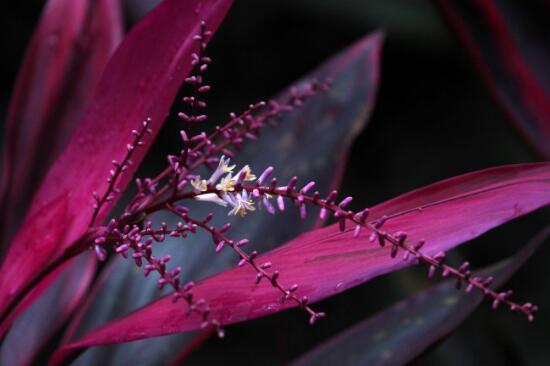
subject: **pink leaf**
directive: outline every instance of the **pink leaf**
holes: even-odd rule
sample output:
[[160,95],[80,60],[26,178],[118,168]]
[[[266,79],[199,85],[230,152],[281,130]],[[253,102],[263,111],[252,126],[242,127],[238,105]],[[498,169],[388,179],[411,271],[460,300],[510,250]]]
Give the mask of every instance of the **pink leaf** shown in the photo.
[[38,185],[52,164],[65,147],[95,90],[105,66],[111,55],[122,39],[123,34],[122,23],[118,0],[102,0],[90,3],[90,1],[50,0],[46,5],[28,49],[16,82],[8,113],[6,140],[0,201],[2,243],[9,243]]
[[[61,257],[68,247],[85,233],[92,215],[91,196],[94,191],[101,192],[107,188],[105,182],[113,159],[120,161],[126,152],[126,143],[132,141],[131,131],[137,127],[149,116],[153,119],[153,137],[160,127],[184,78],[190,70],[191,55],[197,45],[192,38],[197,33],[201,21],[206,21],[209,29],[215,30],[230,7],[231,0],[166,0],[135,26],[118,49],[107,66],[92,102],[66,149],[50,170],[34,199],[26,219],[1,267],[2,275],[0,282],[0,310],[5,311],[27,285],[42,269]],[[132,164],[117,184],[117,188],[124,189],[145,153],[147,148],[136,148]],[[105,206],[100,213],[99,222],[104,219],[112,206]]]
[[[80,1],[50,0],[45,7],[41,20],[37,27],[17,82],[10,108],[8,124],[8,136],[4,168],[1,211],[4,216],[1,221],[3,240],[6,245],[20,218],[19,212],[23,212],[39,182],[66,145],[94,92],[109,58],[123,38],[123,24],[119,0]],[[71,261],[60,267],[40,284],[11,315],[11,319],[0,326],[0,334],[5,333],[15,316],[19,318],[3,343],[1,357],[3,363],[21,365],[31,363],[39,350],[69,317],[84,295],[95,271],[96,265],[94,258],[88,254]],[[24,313],[25,308],[46,289],[46,293]],[[48,308],[49,317],[40,316]]]
[[[479,171],[439,182],[398,197],[373,208],[373,219],[385,214],[390,217],[384,227],[387,232],[408,231],[408,240],[414,242],[421,239],[427,240],[423,250],[427,255],[450,249],[512,219],[521,216],[550,203],[550,163],[505,166]],[[366,233],[355,239],[352,230],[340,233],[336,224],[325,228],[309,232],[264,255],[258,262],[271,261],[273,268],[281,272],[280,281],[289,286],[295,283],[299,284],[297,296],[307,296],[312,301],[317,301],[358,285],[374,277],[406,267],[411,262],[389,257],[391,248],[379,246],[370,242]],[[200,282],[194,290],[195,298],[205,298],[211,308],[211,317],[226,325],[263,316],[295,306],[292,302],[279,303],[280,293],[265,282],[254,286],[255,271],[246,266],[229,270]],[[62,348],[56,355],[55,362],[73,356],[84,348],[95,345],[116,343],[192,330],[200,328],[201,318],[186,315],[186,307],[179,303],[173,304],[169,295],[121,319],[112,322],[86,335],[79,340]]]

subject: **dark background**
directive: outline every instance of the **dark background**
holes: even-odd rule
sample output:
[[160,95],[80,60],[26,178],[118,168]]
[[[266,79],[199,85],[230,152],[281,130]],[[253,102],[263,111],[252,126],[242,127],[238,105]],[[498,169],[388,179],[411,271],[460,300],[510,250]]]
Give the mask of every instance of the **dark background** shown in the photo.
[[[536,157],[508,122],[479,79],[464,51],[447,28],[436,8],[429,1],[337,1],[319,1],[309,0],[275,1],[239,0],[234,6],[211,44],[209,52],[215,61],[208,77],[214,88],[209,98],[210,116],[226,116],[228,112],[255,100],[272,96],[331,55],[372,30],[380,28],[386,32],[378,103],[369,124],[353,146],[342,190],[355,196],[354,207],[368,206],[438,180],[474,170],[505,164],[536,161]],[[301,312],[292,311],[229,327],[225,340],[211,339],[190,358],[190,364],[222,363],[279,364],[291,360],[327,337],[430,284],[419,267],[377,279],[316,305],[330,316],[313,327],[308,326]],[[492,311],[487,301],[449,337],[417,360],[418,365],[550,364],[550,352],[547,348],[550,320],[550,286],[547,280],[546,264],[550,249],[543,246],[509,284],[518,298],[531,300],[542,308],[535,324],[529,324],[522,318],[504,310]],[[0,15],[2,23],[1,92],[0,109],[4,119],[9,96],[24,50],[44,1],[31,0],[24,2],[6,2]],[[497,229],[455,251],[454,259],[465,257],[480,266],[513,254],[544,224],[547,212],[538,212]],[[177,139],[168,126],[161,134],[144,169],[152,169]],[[142,0],[128,7],[128,25],[132,23],[140,12],[138,5],[148,4]]]

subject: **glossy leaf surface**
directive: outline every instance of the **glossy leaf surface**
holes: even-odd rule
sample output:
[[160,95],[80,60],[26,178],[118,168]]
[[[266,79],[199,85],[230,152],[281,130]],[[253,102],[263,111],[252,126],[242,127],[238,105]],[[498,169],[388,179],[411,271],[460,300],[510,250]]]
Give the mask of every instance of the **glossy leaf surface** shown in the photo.
[[[384,227],[387,232],[406,231],[412,243],[425,238],[424,253],[433,255],[441,250],[446,251],[514,218],[521,216],[550,203],[550,163],[505,166],[480,171],[445,180],[408,193],[373,208],[373,219],[384,214],[389,218]],[[333,225],[303,235],[261,257],[260,262],[269,261],[273,263],[273,268],[280,271],[280,281],[288,286],[299,283],[298,296],[307,296],[312,301],[317,301],[362,283],[374,277],[403,268],[411,263],[400,258],[391,259],[389,246],[381,247],[369,242],[369,233],[364,233],[358,238],[353,238],[353,229],[341,232]],[[254,285],[254,271],[247,266],[232,269],[202,281],[194,290],[195,297],[206,299],[212,310],[211,315],[223,324],[229,324],[270,314],[295,306],[291,301],[280,305],[280,293],[265,282],[258,286]],[[119,320],[112,322],[97,330],[90,332],[79,340],[63,348],[58,354],[59,359],[82,347],[121,342],[198,329],[201,322],[199,318],[187,315],[181,304],[174,304],[168,296]]]
[[[457,291],[455,281],[449,280],[416,294],[396,304],[331,338],[293,362],[292,366],[319,365],[361,365],[408,364],[434,344],[444,338],[463,322],[478,306],[483,300],[482,294]],[[479,271],[485,276],[493,276],[495,280],[492,287],[497,288],[503,285],[529,258],[542,243],[546,241],[550,233],[550,228],[545,228],[512,258]]]

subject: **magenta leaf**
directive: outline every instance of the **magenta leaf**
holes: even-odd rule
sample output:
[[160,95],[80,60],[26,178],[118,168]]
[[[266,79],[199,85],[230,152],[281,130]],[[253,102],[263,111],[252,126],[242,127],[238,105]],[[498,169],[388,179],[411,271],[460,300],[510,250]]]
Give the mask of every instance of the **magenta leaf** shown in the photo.
[[[362,130],[374,105],[378,83],[382,40],[381,34],[375,33],[364,38],[300,80],[298,84],[316,79],[321,80],[330,76],[334,80],[329,93],[320,93],[289,114],[284,115],[279,127],[264,130],[258,140],[249,144],[238,154],[237,163],[250,165],[253,170],[260,172],[270,165],[277,167],[299,167],[302,180],[316,180],[318,190],[327,191],[337,187],[340,173],[344,168],[348,149],[354,137]],[[92,301],[83,308],[84,317],[73,322],[76,329],[69,331],[65,336],[73,339],[100,325],[129,313],[159,298],[160,294],[153,278],[145,279],[136,273],[133,264],[118,259],[109,266],[110,270],[102,275]],[[173,262],[182,267],[182,278],[198,280],[226,269],[234,264],[235,257],[227,251],[216,254],[208,236],[200,232],[187,239],[168,239],[166,244],[155,248],[155,255],[162,256],[170,253]],[[258,251],[265,252],[311,228],[317,223],[316,215],[310,215],[307,220],[298,220],[296,212],[286,212],[272,216],[264,211],[243,219],[232,220],[231,234],[237,237],[248,237]],[[111,360],[115,364],[148,363],[168,363],[196,335],[188,333],[170,337],[158,338],[111,347],[91,349],[79,358],[78,365],[95,364],[100,360]],[[203,217],[213,208],[207,204],[191,202],[188,206],[197,216]],[[227,215],[223,212],[211,222],[222,225],[227,219]],[[277,176],[281,179],[288,179],[296,172],[289,169]],[[170,223],[174,218],[159,214],[156,220]],[[281,101],[287,100],[287,91],[274,99]],[[113,292],[118,294],[117,298],[112,297]]]
[[[1,207],[4,215],[1,221],[3,240],[5,246],[20,218],[19,213],[25,209],[37,184],[68,141],[96,87],[107,62],[124,35],[119,0],[103,0],[92,2],[80,2],[60,0],[50,0],[46,5],[26,55],[23,66],[16,84],[8,118],[8,137],[6,144]],[[59,273],[63,273],[40,300],[19,319],[3,343],[1,358],[5,364],[30,364],[36,353],[67,319],[85,293],[96,267],[94,261],[88,256],[68,263],[55,272],[35,290],[37,296],[55,280]],[[32,302],[27,297],[28,303],[19,307],[12,315],[12,320]],[[51,317],[41,317],[43,309],[50,309]],[[7,329],[11,320],[2,324],[2,335]]]
[[550,62],[550,49],[548,45],[548,5],[540,1],[525,2],[503,1],[471,1],[457,2],[445,0],[439,0],[438,3],[448,22],[466,49],[483,79],[507,114],[537,151],[546,158],[550,158],[550,76],[547,66]]
[[[406,231],[411,242],[426,240],[423,250],[425,254],[433,255],[440,251],[446,251],[512,219],[526,214],[550,203],[550,163],[504,166],[475,172],[442,181],[411,192],[372,208],[372,220],[386,214],[388,219],[383,228],[388,232]],[[312,303],[358,285],[374,277],[406,267],[412,262],[390,257],[391,246],[380,247],[369,240],[369,234],[363,234],[358,238],[354,238],[353,229],[341,233],[336,224],[304,234],[261,257],[260,262],[271,262],[280,273],[280,281],[289,284],[299,284],[296,296],[307,296]],[[295,306],[295,303],[287,302],[280,304],[280,293],[265,282],[259,285],[254,284],[255,271],[246,266],[229,270],[200,282],[194,290],[194,295],[207,301],[211,308],[211,316],[225,325],[268,315]],[[117,343],[199,329],[201,324],[200,317],[188,316],[180,304],[174,304],[170,297],[165,297],[121,319],[112,322],[86,335],[61,349],[55,357],[56,362],[75,355],[84,348],[96,345]]]
[[[147,117],[152,118],[152,136],[156,134],[166,116],[183,80],[190,70],[191,53],[195,52],[193,38],[202,20],[206,21],[210,29],[215,30],[230,7],[231,0],[166,0],[135,26],[117,50],[106,68],[94,98],[67,147],[52,167],[37,193],[25,220],[2,265],[0,283],[0,311],[13,308],[13,303],[21,294],[23,289],[46,267],[62,257],[69,246],[84,235],[92,216],[92,192],[97,191],[101,194],[107,187],[105,181],[112,166],[112,159],[121,161],[127,150],[127,144],[133,140],[132,130],[138,128]],[[143,147],[135,149],[133,164],[117,183],[116,188],[124,189],[147,150]],[[112,207],[106,204],[100,212],[97,222],[101,222]]]
[[83,1],[61,0],[49,0],[45,7],[28,49],[16,82],[8,114],[2,182],[0,198],[2,245],[7,246],[41,180],[68,142],[96,88],[108,60],[122,39],[123,27],[118,0]]
[[[442,339],[459,326],[482,302],[483,296],[479,293],[468,293],[456,291],[455,281],[446,281],[431,288],[418,293],[349,328],[340,334],[329,339],[290,364],[294,366],[317,365],[361,365],[408,364],[434,344]],[[538,234],[512,258],[479,271],[485,276],[493,276],[495,279],[493,287],[500,287],[522,266],[542,243],[546,241],[550,233],[548,226]]]

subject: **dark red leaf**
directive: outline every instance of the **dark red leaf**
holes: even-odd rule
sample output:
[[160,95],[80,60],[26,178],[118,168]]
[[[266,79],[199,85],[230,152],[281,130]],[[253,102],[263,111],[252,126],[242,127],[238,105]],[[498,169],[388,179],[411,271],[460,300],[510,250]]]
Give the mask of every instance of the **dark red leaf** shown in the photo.
[[[8,133],[3,179],[1,211],[4,216],[1,220],[3,243],[8,241],[31,197],[49,167],[65,146],[92,96],[109,58],[122,39],[123,25],[119,0],[77,1],[50,0],[46,6],[28,50],[15,89],[9,112]],[[48,291],[27,311],[20,317],[4,341],[1,356],[6,364],[24,364],[31,363],[37,352],[69,317],[85,293],[95,271],[96,262],[88,255],[67,263],[55,272],[34,291],[39,294],[49,287]],[[28,297],[27,304],[21,306],[12,313],[12,319],[19,315],[33,299]],[[4,333],[11,320],[3,324],[0,333]],[[44,309],[48,309],[50,317],[43,317]]]
[[10,240],[22,218],[38,185],[52,164],[67,144],[96,88],[106,63],[123,37],[123,27],[118,0],[83,1],[63,0],[49,0],[45,7],[26,54],[13,93],[8,114],[0,204],[0,224],[3,245]]
[[[389,232],[406,231],[412,243],[425,238],[424,253],[433,255],[437,252],[448,250],[514,218],[521,216],[550,203],[550,163],[514,165],[484,170],[445,180],[403,195],[373,208],[374,218],[384,213],[389,217],[383,229]],[[260,260],[273,262],[273,268],[280,271],[280,281],[289,286],[295,283],[299,284],[297,296],[307,296],[313,302],[328,297],[362,283],[372,278],[410,265],[410,261],[390,257],[391,247],[379,247],[368,240],[368,234],[353,239],[353,230],[340,233],[336,224],[328,227],[307,233],[264,255]],[[211,316],[225,325],[267,315],[296,306],[290,302],[279,304],[280,294],[266,282],[258,286],[254,285],[255,272],[248,266],[232,269],[202,281],[194,290],[195,297],[206,299],[211,308]],[[114,321],[66,346],[56,356],[58,361],[85,347],[122,342],[192,330],[200,328],[201,320],[195,316],[187,316],[185,306],[179,303],[173,304],[169,295],[119,320]]]
[[[201,21],[206,21],[210,29],[215,30],[232,4],[230,0],[166,0],[135,26],[115,53],[106,68],[94,98],[67,147],[52,167],[36,195],[25,220],[1,267],[0,290],[0,311],[5,311],[22,290],[42,270],[61,256],[67,247],[85,233],[92,215],[92,191],[103,192],[106,188],[105,180],[112,166],[112,159],[121,161],[126,152],[126,143],[132,141],[131,131],[137,127],[149,116],[153,119],[153,137],[160,127],[184,78],[190,70],[191,55],[196,45],[192,38],[197,33]],[[147,149],[136,148],[133,163],[116,186],[124,190]],[[104,219],[112,206],[105,206],[100,213],[98,222]]]
[[[459,326],[478,306],[484,297],[479,293],[469,294],[455,290],[455,281],[447,281],[416,294],[390,307],[335,336],[311,350],[290,365],[296,366],[315,365],[383,365],[389,363],[403,365],[408,364],[434,344],[446,336]],[[515,256],[508,260],[479,271],[485,276],[491,276],[495,278],[493,287],[497,288],[503,285],[529,258],[542,243],[546,241],[550,233],[550,228],[546,228],[536,236]]]
[[550,159],[550,75],[548,68],[550,57],[548,18],[550,12],[547,4],[542,1],[532,1],[526,2],[485,0],[487,1],[460,1],[438,0],[437,2],[451,26],[466,49],[483,79],[507,114],[542,156]]

